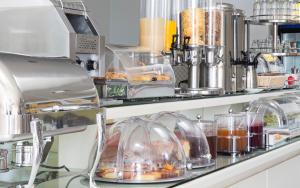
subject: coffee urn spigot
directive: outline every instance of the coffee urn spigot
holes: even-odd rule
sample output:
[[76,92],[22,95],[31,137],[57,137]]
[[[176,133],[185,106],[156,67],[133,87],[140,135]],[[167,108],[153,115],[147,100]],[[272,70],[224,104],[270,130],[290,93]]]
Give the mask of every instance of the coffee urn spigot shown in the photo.
[[188,92],[192,94],[199,94],[200,88],[200,80],[201,68],[201,64],[203,60],[203,47],[201,46],[191,46],[189,45],[190,41],[190,37],[184,37],[183,47],[182,52],[183,50],[183,59],[186,64],[187,62],[188,68],[189,66],[188,77]]
[[246,71],[246,89],[252,89],[257,88],[257,74],[256,70],[258,63],[258,58],[261,54],[262,53],[258,53],[251,61],[251,58],[249,52],[241,51],[242,56],[241,60],[240,58],[237,58],[235,61],[232,57],[231,60],[233,65],[242,65],[245,67]]
[[171,61],[174,66],[178,65],[182,65],[183,61],[183,52],[180,46],[179,37],[179,35],[173,35],[172,43],[171,48],[172,61]]
[[8,151],[4,149],[0,149],[0,173],[3,172],[7,172],[8,170],[8,158],[7,160],[8,155]]

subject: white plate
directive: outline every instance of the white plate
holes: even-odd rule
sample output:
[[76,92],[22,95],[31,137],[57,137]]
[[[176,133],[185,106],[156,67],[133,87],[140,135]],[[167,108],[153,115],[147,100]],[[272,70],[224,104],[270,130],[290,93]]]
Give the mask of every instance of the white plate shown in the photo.
[[264,89],[260,88],[257,88],[253,89],[246,89],[247,93],[252,94],[254,94],[262,92]]

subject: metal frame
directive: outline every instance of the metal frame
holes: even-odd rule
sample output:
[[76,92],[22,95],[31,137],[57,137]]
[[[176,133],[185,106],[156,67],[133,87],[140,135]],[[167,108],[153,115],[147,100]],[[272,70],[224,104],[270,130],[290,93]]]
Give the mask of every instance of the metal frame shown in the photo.
[[102,113],[97,114],[97,123],[98,133],[97,146],[97,150],[96,155],[92,168],[89,173],[89,182],[90,188],[97,188],[100,186],[97,186],[95,179],[95,174],[99,163],[103,148],[105,140],[105,111]]

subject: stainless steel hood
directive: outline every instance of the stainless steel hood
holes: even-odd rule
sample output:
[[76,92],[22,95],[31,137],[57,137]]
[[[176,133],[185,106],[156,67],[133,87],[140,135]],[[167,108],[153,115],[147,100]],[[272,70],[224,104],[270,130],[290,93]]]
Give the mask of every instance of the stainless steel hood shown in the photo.
[[93,82],[86,72],[79,66],[70,63],[71,60],[54,58],[39,58],[1,53],[0,58],[0,142],[7,142],[31,138],[30,121],[37,118],[43,122],[43,137],[73,132],[81,131],[85,129],[87,125],[96,124],[96,114],[99,110],[99,99]]

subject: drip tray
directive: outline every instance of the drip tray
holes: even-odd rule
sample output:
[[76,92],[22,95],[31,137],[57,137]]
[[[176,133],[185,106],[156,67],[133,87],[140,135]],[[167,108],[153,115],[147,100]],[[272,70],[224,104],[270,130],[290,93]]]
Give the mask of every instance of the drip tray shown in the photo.
[[187,93],[193,95],[208,96],[219,96],[224,94],[224,90],[221,88],[199,88],[195,89],[189,89],[188,88]]

